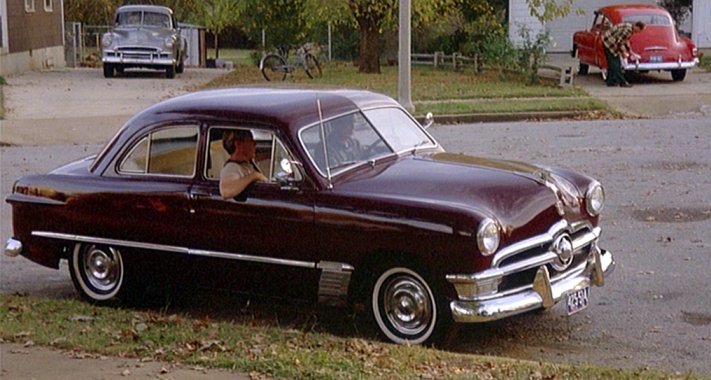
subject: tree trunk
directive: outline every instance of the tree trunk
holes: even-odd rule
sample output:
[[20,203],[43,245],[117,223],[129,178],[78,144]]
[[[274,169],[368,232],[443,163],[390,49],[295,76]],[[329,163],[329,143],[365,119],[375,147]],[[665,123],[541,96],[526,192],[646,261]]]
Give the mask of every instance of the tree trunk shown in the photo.
[[216,61],[219,57],[219,50],[218,39],[218,35],[215,31],[215,33],[213,33],[214,39],[215,57]]
[[364,73],[380,73],[380,51],[379,42],[380,36],[378,23],[370,17],[364,17],[358,20],[360,40],[359,65],[359,72]]

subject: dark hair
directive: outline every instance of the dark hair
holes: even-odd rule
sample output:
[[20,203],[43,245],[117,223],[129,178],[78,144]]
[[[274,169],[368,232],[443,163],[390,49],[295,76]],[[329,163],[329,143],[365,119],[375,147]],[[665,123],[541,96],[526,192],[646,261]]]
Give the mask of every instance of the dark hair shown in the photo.
[[637,21],[634,25],[635,26],[641,30],[644,30],[646,26],[645,22],[640,20],[641,21]]
[[224,149],[231,155],[235,150],[234,141],[243,141],[246,139],[253,139],[252,131],[244,129],[229,129],[224,131],[223,132],[222,141]]

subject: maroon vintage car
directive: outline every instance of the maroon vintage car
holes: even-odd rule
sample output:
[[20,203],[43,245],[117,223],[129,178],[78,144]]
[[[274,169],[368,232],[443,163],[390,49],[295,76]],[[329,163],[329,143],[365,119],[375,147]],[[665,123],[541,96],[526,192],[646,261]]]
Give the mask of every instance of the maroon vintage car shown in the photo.
[[[389,97],[364,91],[319,91],[242,88],[205,91],[174,98],[151,107],[132,118],[98,155],[75,161],[43,175],[26,176],[17,181],[7,201],[12,205],[14,234],[4,249],[11,256],[21,255],[37,263],[57,269],[61,259],[68,260],[72,281],[83,297],[94,303],[107,303],[132,297],[149,281],[187,280],[191,286],[201,285],[308,299],[334,305],[365,304],[382,335],[395,343],[422,343],[437,340],[451,322],[486,322],[561,303],[570,314],[588,307],[590,286],[601,286],[614,267],[613,255],[597,246],[601,231],[598,224],[605,197],[600,183],[574,171],[447,153],[410,114]],[[223,200],[219,192],[219,172],[228,157],[222,145],[222,134],[233,129],[251,129],[256,141],[256,164],[270,181],[254,183],[234,199]],[[332,138],[346,128],[360,156],[343,159],[333,148]]]
[[687,70],[698,64],[698,49],[691,39],[679,36],[674,21],[667,10],[655,5],[643,4],[639,5],[614,5],[603,7],[596,11],[590,30],[576,32],[573,36],[572,56],[580,60],[579,74],[588,74],[589,65],[600,68],[604,78],[608,66],[603,46],[602,37],[605,31],[613,25],[625,22],[633,24],[642,20],[647,26],[641,33],[634,34],[630,40],[632,51],[638,55],[622,61],[624,70],[645,73],[651,71],[670,71],[674,81],[680,81],[685,78]]

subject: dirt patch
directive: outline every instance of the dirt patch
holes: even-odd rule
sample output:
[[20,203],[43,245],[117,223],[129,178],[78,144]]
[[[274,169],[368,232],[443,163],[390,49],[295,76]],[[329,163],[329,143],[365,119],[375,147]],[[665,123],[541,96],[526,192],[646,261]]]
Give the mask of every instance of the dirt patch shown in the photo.
[[709,167],[709,165],[705,163],[701,163],[693,161],[683,161],[679,162],[665,161],[658,161],[644,165],[644,168],[649,169],[672,171],[694,170],[705,169]]
[[672,208],[661,207],[657,208],[649,208],[634,210],[632,212],[634,218],[641,221],[648,222],[679,223],[704,221],[705,220],[711,219],[711,209],[703,208]]
[[705,313],[701,313],[682,311],[682,317],[683,321],[694,326],[704,326],[711,325],[711,314]]

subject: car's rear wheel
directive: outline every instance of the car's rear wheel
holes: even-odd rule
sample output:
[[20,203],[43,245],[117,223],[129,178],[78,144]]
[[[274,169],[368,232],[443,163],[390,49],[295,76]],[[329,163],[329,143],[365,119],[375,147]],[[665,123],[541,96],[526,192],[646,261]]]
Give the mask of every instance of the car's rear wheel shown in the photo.
[[125,259],[119,249],[111,246],[95,244],[85,244],[77,243],[69,259],[69,270],[73,284],[82,297],[95,304],[104,304],[127,299],[136,291],[137,283],[130,281],[126,270]]
[[105,78],[112,78],[114,75],[114,66],[111,64],[106,63],[104,64],[103,65],[103,74]]
[[686,69],[676,69],[678,70],[673,70],[671,71],[672,79],[675,81],[682,81],[685,79],[686,73]]
[[377,271],[372,284],[370,295],[371,313],[378,330],[386,339],[398,344],[412,344],[435,343],[441,336],[444,331],[447,311],[438,303],[433,290],[434,285],[423,270],[407,265],[390,266],[383,270]]
[[588,64],[580,63],[579,66],[578,74],[581,75],[587,75],[589,71],[589,66]]

